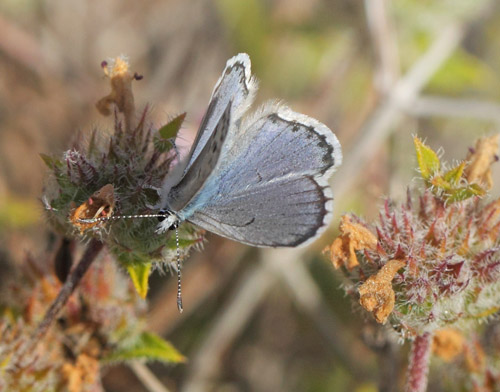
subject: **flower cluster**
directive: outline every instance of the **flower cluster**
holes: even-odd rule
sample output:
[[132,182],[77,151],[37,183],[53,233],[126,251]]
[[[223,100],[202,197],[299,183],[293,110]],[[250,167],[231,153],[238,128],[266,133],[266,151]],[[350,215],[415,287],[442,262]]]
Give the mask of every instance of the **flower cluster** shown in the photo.
[[[131,74],[127,63],[122,57],[109,64],[103,63],[105,74],[109,76],[112,92],[97,103],[98,110],[105,115],[113,114],[112,105],[116,108],[114,130],[110,132],[95,129],[86,140],[80,139],[60,158],[41,155],[51,172],[45,188],[44,201],[49,221],[55,229],[65,236],[72,235],[82,235],[86,237],[95,237],[104,242],[121,263],[131,272],[136,267],[150,266],[152,262],[172,261],[175,257],[176,239],[166,234],[160,235],[155,232],[158,222],[156,218],[136,219],[118,219],[108,222],[84,223],[80,220],[115,216],[152,214],[158,213],[159,195],[162,183],[172,161],[176,157],[173,140],[183,121],[185,115],[180,115],[158,130],[154,130],[147,122],[147,107],[137,121],[135,114],[132,81],[142,78],[136,74]],[[180,231],[180,248],[186,252],[191,246],[202,243],[201,233],[188,225],[183,225]]]
[[435,152],[415,137],[415,144],[418,163],[423,182],[418,186],[408,190],[406,202],[398,205],[387,198],[380,212],[378,221],[371,224],[354,215],[343,215],[340,227],[340,236],[326,249],[335,268],[341,270],[352,283],[345,288],[379,323],[389,323],[402,339],[412,340],[409,360],[406,391],[425,391],[431,349],[445,361],[451,361],[460,355],[464,382],[478,391],[493,391],[500,386],[497,353],[490,354],[487,362],[485,352],[472,331],[483,321],[488,321],[500,312],[500,199],[492,199],[488,193],[492,186],[491,165],[498,160],[498,135],[488,138],[480,139],[464,161],[450,169],[443,165]]
[[[370,225],[354,215],[344,217],[340,228],[341,234],[329,248],[332,260],[337,268],[341,268],[354,284],[350,292],[358,296],[362,306],[373,314],[378,322],[384,323],[388,320],[403,337],[417,336],[446,327],[454,327],[462,329],[473,322],[483,320],[496,313],[500,308],[500,199],[488,201],[486,197],[479,197],[491,183],[484,182],[474,183],[468,178],[473,171],[475,178],[491,178],[489,167],[494,160],[494,152],[498,148],[497,137],[480,141],[478,145],[493,145],[487,157],[480,147],[464,162],[443,174],[437,155],[417,139],[415,140],[421,173],[425,181],[424,186],[408,191],[406,202],[400,205],[386,199],[376,224]],[[482,176],[470,162],[486,161]]]

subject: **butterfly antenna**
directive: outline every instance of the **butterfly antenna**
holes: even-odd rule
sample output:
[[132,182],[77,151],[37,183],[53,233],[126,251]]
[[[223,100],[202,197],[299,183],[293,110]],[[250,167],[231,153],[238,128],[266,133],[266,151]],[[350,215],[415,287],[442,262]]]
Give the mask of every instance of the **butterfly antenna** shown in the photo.
[[158,214],[150,214],[128,215],[120,215],[104,217],[84,219],[77,219],[78,224],[79,223],[83,223],[87,224],[91,223],[104,222],[113,220],[126,219],[150,218],[164,218],[168,216],[168,214],[164,213],[160,213]]
[[178,223],[176,223],[175,226],[176,247],[177,253],[177,305],[179,313],[183,312],[182,298],[181,287],[181,264],[180,251],[179,240]]

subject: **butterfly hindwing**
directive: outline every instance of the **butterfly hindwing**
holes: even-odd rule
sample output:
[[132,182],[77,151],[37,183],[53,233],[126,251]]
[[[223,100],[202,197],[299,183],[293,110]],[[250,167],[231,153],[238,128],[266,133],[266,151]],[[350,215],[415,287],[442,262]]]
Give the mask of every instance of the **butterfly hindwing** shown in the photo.
[[282,107],[269,105],[258,114],[243,124],[237,140],[228,151],[224,152],[225,160],[209,179],[200,193],[183,210],[187,220],[205,229],[234,240],[256,246],[298,246],[319,235],[331,219],[332,195],[327,181],[330,175],[341,162],[342,156],[338,140],[327,127],[315,120]]
[[[268,104],[251,117],[243,117],[251,103],[256,89],[256,83],[250,73],[250,61],[247,54],[239,54],[228,61],[226,67],[213,92],[210,104],[190,153],[184,164],[179,166],[179,177],[166,177],[162,191],[162,206],[172,212],[173,220],[188,221],[216,234],[250,245],[275,247],[304,245],[318,236],[327,226],[331,218],[333,198],[328,182],[330,176],[342,160],[341,147],[335,135],[323,124],[313,119],[276,104]],[[160,231],[167,229],[173,222],[161,223]]]

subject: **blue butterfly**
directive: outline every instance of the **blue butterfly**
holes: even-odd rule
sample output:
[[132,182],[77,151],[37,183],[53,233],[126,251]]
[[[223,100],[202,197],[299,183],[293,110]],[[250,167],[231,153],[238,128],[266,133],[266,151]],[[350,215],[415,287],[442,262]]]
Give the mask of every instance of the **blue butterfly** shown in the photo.
[[161,206],[167,217],[158,226],[159,232],[175,228],[182,222],[186,221],[224,237],[253,246],[266,247],[293,247],[310,243],[322,233],[331,220],[333,197],[328,181],[342,160],[341,146],[333,132],[323,124],[312,118],[295,112],[287,107],[275,102],[268,102],[251,115],[246,114],[257,91],[257,83],[250,70],[250,60],[248,54],[239,54],[227,61],[225,69],[214,89],[208,108],[189,154],[166,178],[161,188]]

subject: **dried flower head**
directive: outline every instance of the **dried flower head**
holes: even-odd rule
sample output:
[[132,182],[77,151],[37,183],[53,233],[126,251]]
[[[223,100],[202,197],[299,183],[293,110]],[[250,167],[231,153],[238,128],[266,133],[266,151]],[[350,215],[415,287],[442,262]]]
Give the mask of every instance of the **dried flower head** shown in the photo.
[[82,234],[87,230],[98,225],[102,225],[102,221],[98,221],[90,223],[81,222],[82,220],[99,218],[112,216],[115,202],[114,195],[114,188],[112,184],[107,184],[90,196],[88,200],[83,203],[72,211],[70,217],[70,222],[80,230],[80,234]]
[[447,371],[442,373],[444,377],[445,382],[452,385],[459,385],[467,390],[482,392],[494,392],[500,390],[500,358],[499,341],[495,341],[494,336],[494,332],[500,325],[498,321],[491,326],[494,328],[487,328],[481,336],[474,332],[466,334],[460,331],[453,329],[445,329],[437,331],[434,335],[432,349],[434,353],[443,361]]
[[152,334],[144,331],[145,302],[139,299],[130,283],[118,270],[117,265],[107,257],[103,257],[91,267],[55,324],[37,346],[20,357],[14,355],[30,342],[32,333],[43,316],[47,306],[56,296],[62,285],[53,274],[41,270],[50,263],[42,259],[41,266],[35,266],[35,262],[28,258],[25,267],[17,273],[17,279],[13,279],[6,294],[0,302],[0,391],[25,391],[30,392],[63,391],[77,392],[88,391],[103,391],[100,380],[101,368],[110,362],[143,359],[178,362],[184,359],[171,345]]
[[398,270],[405,266],[405,261],[401,260],[390,260],[374,275],[370,276],[359,288],[358,290],[360,297],[360,303],[362,307],[371,312],[372,312],[378,323],[385,323],[389,315],[393,311],[395,300],[395,295],[391,283]]
[[340,227],[341,236],[335,239],[333,243],[323,251],[329,254],[332,262],[336,268],[343,266],[350,270],[359,265],[355,252],[367,249],[374,249],[377,243],[377,239],[372,232],[361,224],[353,222],[348,215],[344,215],[341,220]]
[[499,144],[500,135],[492,135],[494,136],[478,139],[475,148],[470,151],[468,156],[466,159],[469,163],[465,171],[465,177],[469,183],[474,183],[483,184],[487,189],[491,189],[493,182],[491,174],[491,164],[499,159],[497,155]]
[[122,56],[109,62],[103,61],[101,65],[105,74],[110,80],[111,88],[111,92],[97,102],[96,106],[101,114],[108,116],[113,113],[112,107],[115,105],[119,112],[124,114],[127,129],[132,129],[132,125],[134,120],[135,110],[134,97],[132,91],[132,81],[143,79],[135,73],[133,75],[129,70],[129,64],[126,57]]

